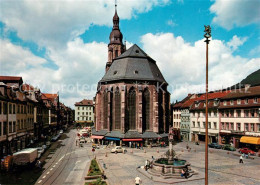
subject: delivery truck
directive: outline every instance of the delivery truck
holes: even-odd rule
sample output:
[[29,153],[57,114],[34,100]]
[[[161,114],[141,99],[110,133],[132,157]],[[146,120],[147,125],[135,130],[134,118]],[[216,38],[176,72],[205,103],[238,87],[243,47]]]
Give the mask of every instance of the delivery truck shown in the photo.
[[28,148],[24,149],[18,152],[14,153],[13,154],[13,164],[16,165],[25,165],[30,164],[36,161],[38,155],[37,148]]

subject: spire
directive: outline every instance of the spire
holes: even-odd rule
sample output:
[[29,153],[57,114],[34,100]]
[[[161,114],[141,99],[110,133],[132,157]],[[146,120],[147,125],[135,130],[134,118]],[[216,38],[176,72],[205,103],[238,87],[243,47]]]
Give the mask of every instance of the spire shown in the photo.
[[119,29],[119,18],[117,12],[117,1],[115,0],[115,13],[113,19],[113,29]]
[[108,45],[108,61],[106,65],[106,71],[109,69],[112,63],[114,58],[118,57],[120,55],[125,51],[125,47],[123,43],[123,36],[119,28],[119,17],[117,13],[117,0],[115,0],[115,13],[113,17],[113,28],[111,32],[109,37],[110,41]]

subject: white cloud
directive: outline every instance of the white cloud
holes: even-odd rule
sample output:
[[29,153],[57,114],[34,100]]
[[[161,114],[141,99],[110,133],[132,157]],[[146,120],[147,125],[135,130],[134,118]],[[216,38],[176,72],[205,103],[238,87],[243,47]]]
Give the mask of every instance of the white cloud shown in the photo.
[[236,35],[234,35],[232,39],[227,43],[227,47],[228,45],[231,49],[231,50],[235,51],[238,47],[244,44],[244,42],[246,42],[248,38],[249,37],[243,37],[241,38]]
[[8,40],[6,40],[0,39],[0,62],[1,60],[0,66],[0,70],[1,74],[5,75],[11,71],[14,73],[19,73],[20,69],[27,70],[34,67],[39,66],[47,62],[45,59],[35,56],[29,49],[18,46],[13,44]]
[[260,20],[260,1],[256,0],[216,0],[215,2],[210,8],[211,13],[217,14],[216,15],[213,19],[213,23],[215,23],[229,30],[233,28],[235,26],[243,26],[248,25],[254,23],[259,24]]
[[[66,44],[67,41],[72,40],[89,28],[90,24],[99,25],[112,25],[112,19],[114,12],[114,0],[101,0],[97,1],[91,0],[57,0],[53,1],[39,0],[21,0],[17,1],[3,0],[0,3],[1,8],[0,15],[0,20],[10,29],[17,31],[18,36],[24,40],[34,41],[41,46],[47,46],[60,47]],[[126,1],[120,0],[118,3],[118,12],[121,19],[129,19],[139,13],[150,11],[155,6],[167,4],[169,0],[160,1],[160,0],[131,0]]]
[[77,38],[75,40],[68,42],[64,48],[54,49],[48,50],[46,58],[48,58],[54,62],[59,68],[56,70],[41,65],[48,61],[34,55],[26,49],[15,45],[6,40],[0,42],[2,48],[0,57],[1,69],[1,74],[6,75],[13,75],[22,76],[24,81],[40,88],[42,92],[55,93],[59,91],[61,96],[61,100],[67,105],[74,106],[75,100],[78,101],[82,98],[88,98],[92,99],[95,94],[98,81],[101,79],[105,72],[105,65],[107,61],[107,44],[94,42],[90,43],[84,43],[81,39]]
[[[193,44],[185,42],[181,36],[176,37],[171,33],[167,33],[153,34],[149,33],[141,37],[141,41],[143,44],[144,49],[151,57],[155,59],[166,80],[169,84],[169,89],[172,94],[172,100],[181,99],[189,93],[200,92],[205,92],[205,42],[202,40],[197,41]],[[212,40],[209,45],[209,88],[212,90],[220,89],[223,87],[228,87],[239,82],[251,73],[259,69],[260,63],[260,58],[254,58],[250,59],[237,56],[233,56],[233,50],[242,44],[236,35],[229,43],[218,40]]]

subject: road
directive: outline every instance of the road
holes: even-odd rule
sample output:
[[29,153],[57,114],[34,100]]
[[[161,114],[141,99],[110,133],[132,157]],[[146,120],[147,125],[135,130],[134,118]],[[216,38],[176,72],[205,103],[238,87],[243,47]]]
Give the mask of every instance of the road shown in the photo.
[[60,184],[84,184],[84,177],[86,173],[86,168],[88,163],[89,163],[92,156],[88,155],[87,148],[86,146],[82,147],[76,146],[76,130],[72,129],[69,133],[64,133],[68,135],[66,139],[62,140],[61,147],[59,148],[53,153],[49,155],[44,166],[44,170],[42,174],[38,179],[35,184],[38,185],[45,184],[43,185]]

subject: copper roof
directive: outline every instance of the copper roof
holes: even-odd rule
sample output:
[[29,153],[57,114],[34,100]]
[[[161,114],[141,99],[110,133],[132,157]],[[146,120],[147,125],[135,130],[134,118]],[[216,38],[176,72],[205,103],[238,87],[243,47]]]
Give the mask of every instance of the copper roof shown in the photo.
[[75,106],[92,106],[93,104],[93,100],[91,100],[83,99],[82,101],[78,102],[75,103]]

